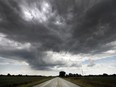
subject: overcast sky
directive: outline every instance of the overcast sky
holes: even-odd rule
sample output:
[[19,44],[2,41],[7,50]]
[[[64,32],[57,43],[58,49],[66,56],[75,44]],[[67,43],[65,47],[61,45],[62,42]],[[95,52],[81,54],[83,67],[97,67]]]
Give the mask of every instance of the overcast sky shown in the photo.
[[67,72],[83,74],[101,74],[105,73],[112,74],[116,73],[116,0],[0,0],[0,74],[5,74],[9,73],[14,74],[25,74],[58,75],[59,71],[63,70]]

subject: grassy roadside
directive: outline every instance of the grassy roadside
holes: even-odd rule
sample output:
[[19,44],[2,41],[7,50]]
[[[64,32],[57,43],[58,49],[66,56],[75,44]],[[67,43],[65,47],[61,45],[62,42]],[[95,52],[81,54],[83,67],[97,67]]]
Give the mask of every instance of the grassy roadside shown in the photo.
[[29,83],[20,85],[21,86],[16,86],[19,87],[31,87],[35,85],[40,84],[53,78],[47,77],[46,78],[40,79],[36,81],[33,81]]
[[66,77],[68,78],[63,78],[71,82],[81,86],[82,87],[116,87],[116,77]]
[[43,82],[47,81],[53,78],[54,77],[45,77],[31,76],[1,76],[0,79],[0,87],[31,87],[37,84],[39,84]]

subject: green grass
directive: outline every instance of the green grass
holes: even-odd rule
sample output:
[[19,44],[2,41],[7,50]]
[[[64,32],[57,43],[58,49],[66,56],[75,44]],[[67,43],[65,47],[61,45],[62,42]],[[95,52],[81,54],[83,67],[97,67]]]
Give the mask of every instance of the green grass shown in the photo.
[[0,87],[32,87],[34,85],[39,84],[48,80],[52,79],[54,77],[44,77],[30,76],[1,76],[0,79]]
[[64,78],[67,80],[81,86],[82,87],[116,87],[116,77],[67,77],[69,78]]

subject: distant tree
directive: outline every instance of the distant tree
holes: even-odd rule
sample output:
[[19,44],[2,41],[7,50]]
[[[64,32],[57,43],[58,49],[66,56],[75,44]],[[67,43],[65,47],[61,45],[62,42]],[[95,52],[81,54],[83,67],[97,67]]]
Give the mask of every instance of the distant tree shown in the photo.
[[60,71],[59,74],[60,77],[64,77],[66,74],[66,72],[62,71]]
[[114,76],[116,76],[116,74],[111,75]]
[[0,76],[3,76],[1,73]]
[[104,73],[103,76],[108,76],[108,74]]
[[7,76],[11,76],[9,72],[7,75]]
[[66,73],[66,77],[69,77],[68,73],[67,75]]
[[69,73],[69,77],[73,77],[73,74],[71,73]]
[[76,75],[75,73],[76,77],[80,77],[79,76],[78,72]]
[[22,76],[22,74],[17,75],[20,76]]

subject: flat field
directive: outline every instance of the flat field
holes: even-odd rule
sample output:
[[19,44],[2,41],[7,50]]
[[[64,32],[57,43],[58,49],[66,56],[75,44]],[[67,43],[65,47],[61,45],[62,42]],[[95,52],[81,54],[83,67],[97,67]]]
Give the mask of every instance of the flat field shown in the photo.
[[65,79],[76,84],[80,85],[82,87],[116,87],[116,77],[69,77],[65,78]]
[[39,84],[45,81],[52,79],[54,77],[46,77],[32,76],[0,76],[0,87],[32,87],[34,85]]

